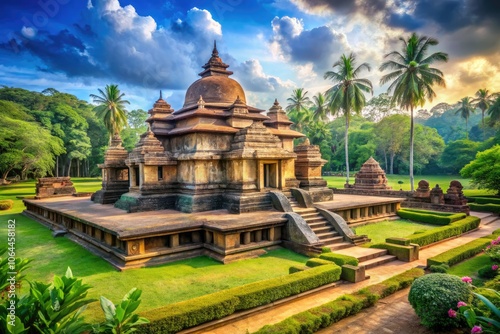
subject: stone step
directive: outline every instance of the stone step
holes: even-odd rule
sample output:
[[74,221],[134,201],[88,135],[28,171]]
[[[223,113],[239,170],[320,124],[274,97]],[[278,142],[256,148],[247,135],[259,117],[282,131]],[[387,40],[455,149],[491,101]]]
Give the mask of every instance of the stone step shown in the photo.
[[386,256],[388,253],[388,251],[384,249],[377,250],[375,249],[371,249],[374,251],[368,254],[355,256],[358,260],[359,262],[363,262],[367,261],[380,257]]
[[312,227],[311,228],[316,234],[320,233],[324,233],[329,232],[336,233],[338,234],[333,227],[329,225],[324,225],[326,226]]
[[309,224],[320,222],[328,222],[328,220],[327,220],[323,217],[317,217],[307,218],[303,217],[305,221]]
[[488,225],[500,219],[500,217],[495,215],[492,215],[481,219],[481,225]]
[[322,222],[317,222],[309,224],[308,224],[311,229],[314,230],[316,228],[324,227],[326,226],[331,227],[331,226],[328,221],[320,221]]
[[296,210],[296,212],[302,215],[302,214],[309,213],[315,213],[316,211],[316,209],[314,208],[298,208],[298,210]]
[[[343,237],[341,236],[334,236],[336,237],[331,237],[323,239],[319,239],[323,242],[324,246],[328,246],[328,247],[334,244],[340,243],[344,241]],[[349,245],[351,245],[350,242]]]
[[378,257],[367,260],[359,263],[359,265],[364,265],[366,270],[386,263],[393,261],[397,259],[397,257],[393,255],[384,255],[379,257]]
[[316,233],[315,231],[316,236],[321,240],[325,240],[337,237],[340,235],[336,232],[330,232]]
[[304,219],[314,217],[324,217],[318,212],[305,212],[307,213],[302,213],[301,215]]
[[351,243],[347,242],[339,242],[341,243],[337,243],[329,245],[325,245],[325,247],[328,247],[334,252],[338,250],[352,248],[350,247],[354,247]]

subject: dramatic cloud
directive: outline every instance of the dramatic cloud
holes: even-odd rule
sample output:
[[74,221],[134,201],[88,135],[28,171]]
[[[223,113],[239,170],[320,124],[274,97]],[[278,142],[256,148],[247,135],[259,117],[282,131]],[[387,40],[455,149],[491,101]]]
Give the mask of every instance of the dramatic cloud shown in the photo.
[[281,93],[284,90],[289,91],[296,85],[290,81],[283,81],[278,77],[265,74],[262,66],[258,60],[252,59],[240,64],[232,69],[235,73],[235,77],[242,85],[246,89],[256,92],[263,92],[270,93],[277,92]]
[[326,26],[317,27],[310,30],[305,30],[301,20],[291,17],[285,16],[281,18],[275,17],[272,21],[273,35],[271,41],[271,48],[276,54],[286,60],[302,65],[309,63],[314,64],[315,72],[323,72],[333,64],[340,54],[345,52],[350,49],[345,35],[337,32]]

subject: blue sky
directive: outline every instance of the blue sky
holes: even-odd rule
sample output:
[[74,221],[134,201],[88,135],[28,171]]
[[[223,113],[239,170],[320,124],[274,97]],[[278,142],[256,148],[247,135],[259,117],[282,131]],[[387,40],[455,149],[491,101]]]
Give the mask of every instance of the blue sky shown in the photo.
[[193,82],[210,56],[213,41],[217,40],[219,52],[245,90],[248,104],[267,110],[276,97],[283,106],[294,88],[303,87],[312,95],[330,87],[322,76],[342,54],[354,52],[359,62],[368,62],[373,69],[363,74],[373,82],[376,95],[387,90],[378,84],[381,74],[378,70],[385,53],[401,48],[398,39],[413,32],[437,38],[441,43],[430,51],[449,52],[450,62],[438,65],[445,74],[447,89],[436,88],[438,96],[429,107],[440,102],[453,103],[465,96],[472,96],[480,87],[500,92],[500,0],[253,0],[170,1],[118,0],[4,0],[0,5],[0,84],[40,91],[49,87],[74,94],[90,102],[89,94],[111,83],[118,84],[134,108],[150,109],[161,88],[167,100],[176,110],[182,106],[186,88]]

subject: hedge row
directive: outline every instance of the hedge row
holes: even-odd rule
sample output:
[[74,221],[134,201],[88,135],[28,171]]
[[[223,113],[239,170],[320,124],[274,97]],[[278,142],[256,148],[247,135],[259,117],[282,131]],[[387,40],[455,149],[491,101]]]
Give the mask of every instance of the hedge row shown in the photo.
[[454,213],[446,212],[435,211],[418,209],[406,208],[404,208],[400,210],[419,213],[431,214],[441,216],[449,216],[454,215]]
[[439,227],[419,233],[411,235],[405,238],[410,240],[411,243],[415,243],[421,246],[425,246],[448,238],[460,235],[466,232],[474,229],[478,227],[480,223],[480,218],[473,216],[468,216],[466,218],[450,224],[450,225]]
[[419,268],[415,268],[377,284],[372,285],[355,293],[343,295],[335,300],[292,316],[276,324],[265,326],[255,333],[258,334],[284,334],[313,333],[334,323],[348,316],[358,313],[361,309],[369,307],[375,304],[378,299],[385,297],[399,290],[409,286],[417,278],[424,275],[424,271]]
[[494,197],[474,197],[474,202],[478,204],[500,204],[500,198]]
[[175,333],[183,329],[198,325],[208,321],[219,319],[240,310],[248,309],[270,303],[277,300],[307,291],[326,284],[334,282],[340,279],[341,267],[332,263],[281,277],[274,278],[245,285],[203,296],[144,312],[140,314],[150,320],[150,323],[139,327],[137,333]]
[[469,203],[469,206],[472,211],[486,212],[490,212],[500,214],[500,205],[498,204],[483,204]]
[[329,261],[333,262],[339,266],[345,265],[346,264],[350,265],[357,266],[359,263],[358,259],[352,256],[345,255],[341,254],[331,253],[325,253],[320,255],[320,259],[328,260]]
[[497,238],[493,235],[482,237],[455,248],[454,248],[430,258],[427,259],[427,266],[445,264],[451,266],[456,264],[464,260],[472,257],[484,250],[491,242],[492,238]]
[[417,210],[412,211],[404,209],[396,212],[402,218],[426,223],[430,224],[443,226],[448,225],[454,222],[466,217],[466,213],[460,213],[448,215],[438,214],[433,213],[435,212],[427,211],[415,211]]

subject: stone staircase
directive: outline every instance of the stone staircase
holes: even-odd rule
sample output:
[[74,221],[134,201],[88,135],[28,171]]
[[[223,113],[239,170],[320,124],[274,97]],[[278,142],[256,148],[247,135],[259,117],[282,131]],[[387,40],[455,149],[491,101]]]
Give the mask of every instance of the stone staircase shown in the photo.
[[354,245],[348,242],[345,242],[343,236],[340,235],[328,221],[328,220],[321,215],[315,208],[301,208],[296,200],[292,196],[289,200],[293,210],[300,215],[304,219],[311,229],[323,243],[324,247],[328,247],[333,250],[342,249],[354,246]]

